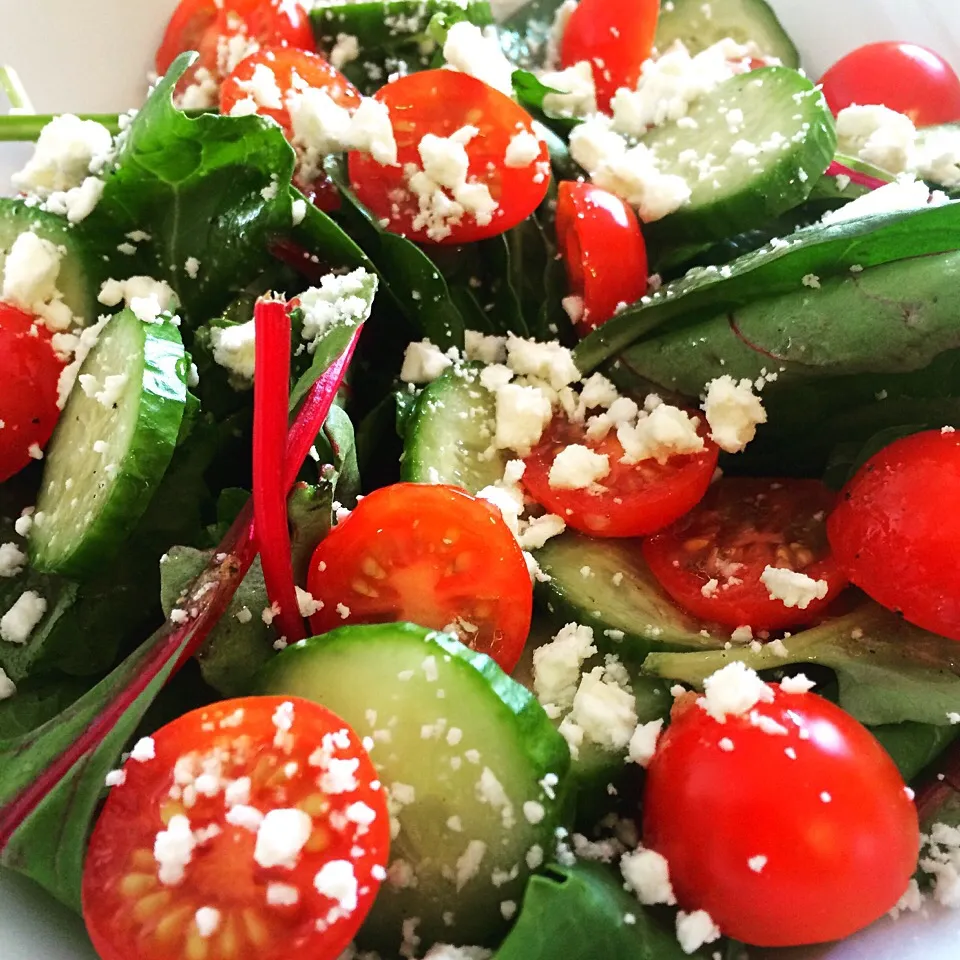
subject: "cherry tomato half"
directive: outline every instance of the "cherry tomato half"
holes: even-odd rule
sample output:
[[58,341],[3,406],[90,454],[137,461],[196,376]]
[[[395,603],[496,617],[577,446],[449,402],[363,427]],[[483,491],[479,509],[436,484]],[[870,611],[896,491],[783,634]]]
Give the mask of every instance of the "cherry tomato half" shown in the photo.
[[609,320],[621,303],[632,303],[644,295],[647,288],[647,254],[638,219],[630,206],[614,194],[585,182],[564,181],[559,184],[556,223],[557,238],[572,295],[582,299],[582,316],[575,324],[583,335]]
[[960,490],[960,433],[933,429],[897,440],[870,459],[847,485],[827,523],[827,533],[837,561],[850,580],[878,602],[921,627],[960,641],[960,573],[953,559],[960,534],[953,519]]
[[726,936],[765,948],[824,942],[848,936],[879,918],[900,899],[916,866],[920,840],[917,813],[895,765],[876,739],[845,711],[813,693],[788,693],[772,684],[772,702],[761,702],[747,715],[727,716],[722,724],[698,705],[694,695],[676,702],[673,721],[661,739],[647,771],[643,820],[644,845],[666,857],[675,897],[683,910],[705,909]]
[[567,21],[561,43],[561,62],[565,68],[582,61],[589,61],[592,67],[599,110],[606,112],[614,94],[621,87],[634,88],[640,76],[642,64],[648,59],[653,48],[659,14],[659,0],[582,0]]
[[496,508],[452,486],[403,483],[373,491],[319,544],[312,558],[307,589],[324,607],[310,618],[313,630],[321,634],[345,623],[373,623],[409,621],[435,630],[453,626],[465,644],[494,658],[509,673],[519,660],[528,635],[532,612],[532,587],[522,551]]
[[217,83],[236,66],[235,59],[244,52],[244,45],[240,43],[238,51],[230,51],[230,39],[246,37],[250,44],[249,52],[260,46],[279,46],[315,50],[315,42],[309,16],[299,0],[181,0],[169,22],[155,58],[157,74],[164,75],[178,55],[187,50],[195,50],[201,55],[177,86],[182,91],[194,81],[198,70],[206,70]]
[[354,732],[325,707],[297,698],[253,697],[219,703],[184,715],[135,748],[121,775],[123,782],[111,790],[90,841],[83,877],[83,913],[92,941],[102,960],[181,960],[256,956],[258,960],[333,960],[348,945],[369,910],[384,874],[389,845],[389,814],[375,768]]
[[[549,185],[550,173],[547,146],[536,138],[530,115],[507,96],[471,76],[451,70],[428,70],[401,78],[381,88],[374,97],[389,108],[398,152],[396,165],[384,166],[366,152],[349,153],[350,180],[360,200],[385,222],[386,228],[416,241],[462,244],[501,234],[531,215],[543,200]],[[441,138],[457,135],[460,147],[436,142],[432,154],[425,154],[425,136]],[[532,149],[509,150],[517,137]],[[467,163],[464,184],[463,152]]]
[[935,52],[916,44],[900,42],[884,42],[866,45],[848,54],[828,69],[821,79],[824,95],[834,114],[853,104],[866,105],[879,104],[907,115],[920,127],[960,120],[960,79],[950,65]]
[[[692,508],[706,492],[716,467],[719,450],[709,438],[709,430],[700,416],[697,430],[704,444],[703,452],[672,456],[662,464],[652,458],[629,464],[623,463],[624,449],[613,429],[601,440],[589,440],[582,424],[573,423],[561,414],[554,418],[537,445],[526,459],[522,483],[531,497],[552,512],[562,517],[569,526],[596,537],[638,537],[662,529]],[[600,482],[599,488],[559,489],[550,484],[549,475],[557,455],[570,444],[583,445],[608,458],[609,472]]]
[[35,455],[49,440],[60,414],[57,404],[59,377],[66,363],[56,355],[51,344],[51,334],[43,324],[35,324],[32,316],[8,304],[0,302],[0,381],[3,385],[0,397],[0,483],[16,473],[31,462],[31,448]]
[[[643,543],[643,555],[661,586],[678,604],[700,618],[734,627],[749,626],[755,631],[778,629],[812,621],[847,584],[827,542],[825,520],[837,497],[819,481],[794,479],[764,480],[745,478],[723,478],[712,486],[697,506],[673,525]],[[786,568],[816,580],[825,580],[828,588],[824,598],[811,600],[805,608],[789,607],[773,597],[760,578],[767,566]]]

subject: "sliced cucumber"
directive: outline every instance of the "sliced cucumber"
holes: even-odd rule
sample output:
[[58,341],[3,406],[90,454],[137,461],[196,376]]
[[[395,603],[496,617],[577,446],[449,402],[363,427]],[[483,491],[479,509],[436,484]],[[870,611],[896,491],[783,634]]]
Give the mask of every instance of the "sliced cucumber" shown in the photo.
[[47,456],[30,542],[31,563],[38,569],[84,578],[115,553],[148,505],[174,452],[187,398],[185,353],[177,327],[167,322],[144,324],[128,309],[111,319],[81,369],[81,377],[71,393],[47,452]]
[[713,629],[683,612],[662,590],[643,560],[637,541],[595,539],[569,531],[551,540],[535,555],[542,569],[552,579],[537,586],[539,601],[558,622],[575,622],[593,627],[596,644],[601,653],[614,652],[629,666],[637,668],[650,650],[718,649],[729,639],[729,631]]
[[29,232],[54,244],[65,252],[61,259],[57,287],[62,292],[64,301],[74,315],[89,324],[95,321],[98,312],[97,303],[98,284],[93,279],[98,273],[80,238],[80,234],[69,226],[64,218],[27,205],[20,199],[0,197],[0,276],[2,276],[6,258],[16,240],[22,233]]
[[495,398],[479,381],[480,365],[472,365],[461,370],[449,370],[428,386],[420,395],[408,422],[401,471],[404,481],[458,485],[473,494],[503,478],[505,462],[502,452],[493,450],[493,440],[495,429]]
[[492,945],[503,934],[511,903],[518,905],[539,848],[549,860],[564,803],[564,787],[570,759],[567,746],[531,693],[502,673],[492,660],[467,648],[451,637],[408,624],[345,627],[286,649],[261,674],[263,692],[304,696],[332,709],[364,737],[371,737],[371,755],[394,802],[395,827],[390,874],[357,941],[395,957],[402,940],[405,919],[420,918],[415,930],[423,952],[435,941]]
[[742,44],[755,43],[763,55],[777,57],[786,67],[799,67],[799,54],[770,5],[762,0],[669,0],[665,0],[661,6],[655,41],[658,50],[664,53],[676,40],[681,40],[693,54],[729,37]]
[[836,126],[822,93],[806,78],[792,69],[771,67],[732,77],[692,107],[686,125],[669,124],[651,129],[641,140],[657,157],[662,172],[684,177],[692,192],[689,201],[676,212],[644,228],[655,243],[703,242],[709,238],[720,239],[755,228],[803,202],[832,160],[836,146]]

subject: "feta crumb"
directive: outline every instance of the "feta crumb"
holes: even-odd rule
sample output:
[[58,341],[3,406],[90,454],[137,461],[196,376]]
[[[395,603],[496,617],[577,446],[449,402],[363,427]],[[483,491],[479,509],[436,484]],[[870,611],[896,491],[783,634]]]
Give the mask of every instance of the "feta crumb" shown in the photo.
[[212,907],[206,906],[200,908],[196,911],[194,919],[199,935],[202,939],[209,939],[219,928],[221,921],[221,916],[220,911]]
[[840,208],[827,212],[821,219],[821,223],[829,225],[878,214],[914,210],[930,205],[938,205],[948,201],[946,195],[938,191],[932,192],[923,181],[905,174],[900,176],[893,182],[863,195]]
[[156,754],[155,749],[155,743],[152,737],[143,737],[137,741],[131,751],[130,756],[131,760],[142,763],[155,759]]
[[506,346],[508,355],[507,364],[515,374],[537,378],[548,384],[556,391],[579,380],[581,375],[573,358],[572,352],[557,341],[543,342],[517,337],[511,334],[507,338]]
[[47,610],[47,601],[36,592],[27,590],[23,592],[11,607],[0,619],[0,639],[10,643],[25,644],[34,629],[40,622]]
[[211,344],[215,363],[227,370],[241,383],[248,384],[252,382],[255,370],[255,322],[251,320],[244,323],[211,328],[210,333]]
[[559,117],[586,117],[595,115],[597,111],[596,92],[592,66],[588,61],[580,61],[560,71],[550,71],[541,75],[540,80],[547,87],[556,92],[548,93],[543,100],[543,109],[549,115]]
[[8,699],[16,694],[16,684],[11,680],[2,667],[0,667],[0,701]]
[[297,887],[287,884],[276,882],[272,882],[268,884],[266,894],[266,902],[272,906],[294,906],[298,904],[300,899],[300,894]]
[[768,862],[768,858],[763,855],[756,855],[748,859],[748,865],[750,870],[757,873],[761,873]]
[[780,681],[781,690],[787,693],[805,693],[810,691],[816,686],[815,682],[806,677],[802,672],[792,677],[786,677]]
[[329,57],[330,62],[337,70],[342,70],[345,65],[358,59],[360,52],[358,37],[344,33],[339,33],[335,43],[330,52]]
[[11,577],[15,576],[21,572],[27,562],[27,556],[12,542],[0,544],[0,577]]
[[423,384],[431,382],[439,377],[452,365],[453,361],[449,356],[428,340],[424,340],[410,343],[406,349],[400,375],[401,380],[407,383]]
[[254,853],[254,859],[258,865],[265,868],[276,867],[294,868],[297,864],[301,852],[310,836],[312,829],[312,821],[309,815],[298,809],[288,808],[271,810],[264,817],[258,828]]
[[549,470],[549,486],[555,489],[587,489],[595,486],[599,480],[607,476],[610,472],[609,457],[604,454],[599,454],[586,446],[578,444],[570,444],[562,449],[556,456]]
[[630,740],[628,751],[628,759],[642,766],[646,767],[652,759],[655,753],[660,734],[665,721],[661,718],[637,726]]
[[490,335],[485,335],[479,331],[467,330],[465,334],[465,356],[468,361],[477,361],[491,365],[503,364],[506,358],[506,338]]
[[541,704],[554,704],[563,711],[572,707],[579,682],[583,663],[597,653],[592,627],[569,623],[558,632],[552,641],[535,649],[533,655],[534,690]]
[[184,264],[184,271],[190,279],[195,279],[198,275],[200,267],[200,261],[195,257],[188,257]]
[[721,936],[721,932],[707,912],[703,910],[698,910],[688,914],[681,910],[678,914],[676,920],[676,931],[678,940],[683,951],[688,954],[694,953],[703,945],[716,941]]
[[539,139],[532,133],[524,129],[514,134],[509,143],[504,158],[505,167],[514,168],[522,168],[530,166],[539,158],[543,148]]
[[301,616],[308,619],[324,607],[323,601],[315,599],[311,593],[297,586],[295,588],[299,611]]
[[668,404],[659,403],[652,409],[641,413],[635,425],[625,422],[617,425],[617,438],[624,449],[623,463],[632,464],[647,459],[655,459],[659,463],[666,463],[670,456],[697,453],[704,449],[704,442],[697,432],[698,419],[689,417],[686,411]]
[[531,449],[540,439],[546,426],[552,420],[553,410],[550,398],[538,387],[508,383],[496,390],[496,422],[494,444],[499,449],[511,449],[522,455],[527,455]]
[[785,568],[772,567],[767,565],[761,575],[760,580],[767,589],[771,599],[783,601],[784,607],[804,610],[815,600],[821,600],[825,598],[830,588],[826,580],[814,580],[805,574]]
[[709,715],[721,723],[725,723],[727,716],[740,716],[747,713],[760,702],[772,703],[774,696],[773,690],[755,672],[740,661],[733,661],[704,680],[704,695],[697,700],[698,705]]
[[165,829],[157,833],[154,844],[154,858],[159,866],[158,881],[165,886],[176,886],[184,880],[186,866],[191,862],[196,843],[189,819],[185,816],[178,814],[173,816]]
[[853,156],[896,175],[908,170],[917,135],[916,127],[909,117],[880,105],[851,105],[837,113],[836,122],[839,152]]
[[583,676],[574,698],[570,720],[580,728],[586,738],[607,750],[613,752],[625,749],[630,742],[637,725],[634,696],[608,679],[603,667],[597,667]]
[[345,860],[332,860],[324,864],[314,878],[314,886],[321,895],[335,901],[336,907],[326,915],[329,923],[331,918],[336,919],[351,915],[357,908],[359,887],[352,863]]
[[479,874],[479,869],[487,851],[487,845],[481,840],[471,840],[464,852],[457,860],[455,866],[456,888],[458,893],[473,879]]
[[18,190],[44,197],[56,192],[64,192],[81,186],[88,175],[101,172],[110,157],[113,147],[113,139],[108,129],[95,121],[83,120],[74,115],[66,114],[53,118],[40,132],[33,155],[24,168],[12,177],[13,186]]
[[728,374],[710,381],[707,385],[705,402],[702,406],[711,430],[711,438],[727,453],[740,453],[755,436],[757,425],[766,423],[767,416],[760,400],[753,392],[753,384],[747,379],[736,381]]
[[123,301],[143,323],[156,323],[161,314],[173,311],[176,301],[176,296],[172,288],[164,281],[159,281],[147,276],[134,276],[122,281],[109,279],[102,284],[97,301],[106,306],[117,306]]
[[671,905],[676,904],[676,898],[669,877],[668,861],[660,854],[652,850],[641,848],[636,851],[624,854],[620,862],[620,869],[628,888],[634,892],[641,903],[647,905],[662,904]]
[[448,67],[476,78],[509,97],[513,95],[512,77],[515,68],[511,62],[505,57],[495,34],[486,37],[479,27],[466,21],[460,21],[450,27],[443,48],[443,55]]

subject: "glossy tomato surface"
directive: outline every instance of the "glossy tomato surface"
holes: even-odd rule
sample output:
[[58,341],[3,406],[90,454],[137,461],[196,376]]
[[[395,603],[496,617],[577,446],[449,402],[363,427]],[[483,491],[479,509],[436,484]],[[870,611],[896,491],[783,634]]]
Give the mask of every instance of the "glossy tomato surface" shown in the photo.
[[824,96],[834,114],[853,104],[864,105],[880,104],[907,115],[920,127],[960,120],[960,79],[948,62],[935,52],[919,45],[902,42],[873,43],[859,48],[837,61],[821,78]]
[[[700,618],[733,627],[750,626],[754,631],[778,629],[812,621],[843,589],[847,581],[831,553],[826,534],[826,516],[836,501],[836,495],[817,480],[724,478],[715,483],[696,507],[670,527],[643,542],[643,555],[658,581],[679,605]],[[791,607],[773,597],[761,577],[768,566],[786,569],[827,584],[825,595]]]
[[896,904],[915,869],[920,844],[917,811],[892,760],[871,733],[840,708],[812,693],[787,692],[771,685],[772,702],[759,702],[747,715],[726,715],[722,724],[698,705],[694,694],[676,703],[672,722],[661,739],[647,771],[643,819],[643,844],[666,857],[676,899],[683,911],[706,910],[725,935],[756,946],[777,947],[816,943],[843,938],[875,921]]
[[91,838],[84,870],[83,909],[88,931],[102,960],[194,960],[198,957],[261,960],[335,960],[352,939],[374,900],[389,852],[389,821],[385,796],[372,763],[355,734],[336,716],[318,704],[295,698],[253,697],[222,702],[184,715],[135,746],[105,804]]
[[532,612],[532,587],[522,551],[496,508],[452,486],[403,483],[379,489],[363,498],[350,516],[336,526],[315,550],[308,579],[308,590],[324,607],[310,618],[313,630],[320,634],[343,624],[409,621],[432,629],[452,628],[468,646],[491,656],[509,673],[519,660],[528,635]]
[[578,329],[584,335],[611,318],[621,304],[633,303],[645,294],[647,287],[647,253],[639,222],[633,209],[614,194],[585,182],[564,181],[559,184],[556,224],[557,241],[565,266],[571,294],[580,299],[581,315],[574,321]]
[[[531,116],[512,99],[473,77],[451,70],[428,70],[401,78],[382,87],[374,97],[388,108],[397,148],[397,164],[383,165],[368,152],[352,151],[349,155],[349,174],[354,191],[390,231],[420,242],[462,244],[501,234],[529,216],[545,198],[551,177],[546,145],[536,137]],[[513,162],[506,162],[511,142],[517,137],[529,138],[530,152],[513,153]],[[482,193],[485,187],[496,207],[490,209]],[[438,143],[436,138],[452,138],[458,143]]]
[[[716,468],[719,450],[709,438],[709,431],[701,417],[697,428],[705,447],[700,453],[670,456],[663,464],[652,458],[633,463],[623,463],[624,449],[613,429],[602,439],[589,439],[582,423],[575,423],[559,413],[547,428],[538,444],[526,458],[522,483],[531,497],[551,512],[563,518],[569,526],[596,537],[635,537],[650,534],[670,524],[693,507],[705,493]],[[550,471],[558,454],[571,444],[586,446],[595,453],[608,456],[609,472],[596,486],[582,489],[558,489],[550,484]]]
[[58,357],[51,344],[51,334],[45,326],[35,323],[35,317],[0,301],[0,424],[0,483],[14,475],[38,457],[49,440],[60,414],[58,406],[58,382],[66,362]]
[[960,641],[960,569],[954,561],[960,534],[954,519],[960,491],[960,434],[949,429],[921,432],[894,442],[870,459],[847,485],[827,523],[827,530],[836,560],[852,581],[880,604],[903,615],[909,622]]

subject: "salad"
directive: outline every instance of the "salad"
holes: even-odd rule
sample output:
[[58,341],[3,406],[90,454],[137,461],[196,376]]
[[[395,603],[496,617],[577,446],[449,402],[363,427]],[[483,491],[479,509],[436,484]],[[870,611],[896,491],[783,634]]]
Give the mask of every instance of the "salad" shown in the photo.
[[704,959],[843,939],[890,913],[960,905],[960,596],[953,508],[960,491],[960,313],[960,78],[936,53],[902,42],[856,49],[815,82],[764,0],[536,0],[523,6],[467,0],[302,3],[298,0],[182,0],[168,24],[144,106],[125,115],[36,117],[11,68],[0,70],[13,110],[0,119],[0,139],[37,141],[0,213],[0,861],[81,913],[102,960],[374,960]]

